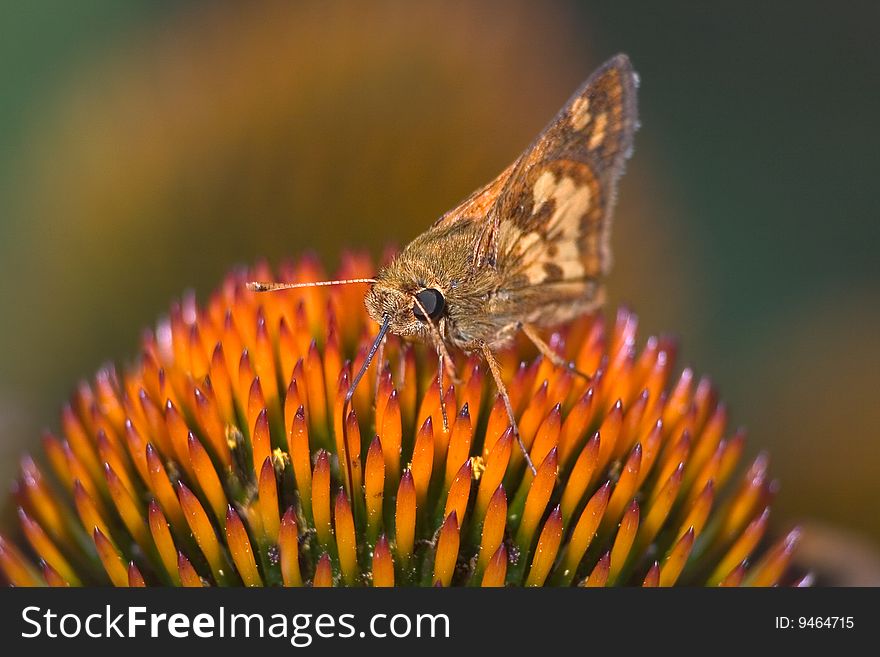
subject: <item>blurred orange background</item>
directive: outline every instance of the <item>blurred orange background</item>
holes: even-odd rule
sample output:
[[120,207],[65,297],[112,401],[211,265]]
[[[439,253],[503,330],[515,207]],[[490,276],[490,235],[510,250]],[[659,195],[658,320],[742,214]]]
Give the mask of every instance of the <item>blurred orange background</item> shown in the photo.
[[12,479],[20,451],[37,448],[40,428],[57,426],[58,408],[75,385],[108,359],[124,363],[136,353],[138,337],[188,287],[204,297],[231,267],[266,257],[272,263],[312,249],[332,268],[345,246],[377,253],[388,243],[403,243],[513,160],[592,70],[617,51],[628,52],[641,76],[641,131],[621,189],[613,242],[616,266],[609,283],[612,304],[625,302],[641,314],[643,333],[670,332],[682,338],[682,361],[716,381],[736,423],[750,427],[749,449],[768,448],[782,486],[774,516],[779,523],[830,527],[870,552],[880,541],[880,407],[875,400],[880,362],[879,208],[875,190],[880,138],[872,126],[880,112],[875,6],[841,13],[819,3],[799,3],[797,12],[758,5],[699,9],[689,4],[480,2],[260,3],[41,0],[0,9],[0,301],[0,480]]

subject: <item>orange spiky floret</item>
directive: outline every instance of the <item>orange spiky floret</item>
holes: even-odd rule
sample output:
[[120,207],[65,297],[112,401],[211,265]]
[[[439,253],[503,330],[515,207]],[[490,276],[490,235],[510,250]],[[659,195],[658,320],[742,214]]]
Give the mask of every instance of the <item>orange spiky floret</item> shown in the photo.
[[[576,377],[520,344],[499,354],[521,437],[538,472],[529,470],[484,365],[474,357],[457,361],[461,385],[441,384],[429,351],[389,336],[372,373],[361,381],[346,417],[341,416],[353,373],[365,360],[373,328],[354,289],[298,289],[259,295],[245,290],[245,280],[272,277],[263,265],[250,272],[232,273],[201,309],[188,294],[144,340],[141,359],[121,376],[113,367],[102,368],[91,385],[81,384],[61,412],[61,434],[43,437],[46,466],[26,456],[15,490],[23,543],[0,537],[0,571],[11,585],[281,585],[290,586],[427,585],[765,585],[809,582],[787,574],[800,532],[767,546],[768,507],[777,489],[761,453],[737,485],[734,475],[745,443],[741,430],[727,436],[728,411],[709,382],[686,369],[673,381],[674,343],[652,336],[637,350],[637,317],[622,309],[609,327],[601,316],[584,317],[556,333],[549,343],[592,378]],[[281,268],[282,281],[318,280],[322,273],[313,259]],[[348,256],[342,269],[347,277],[369,275],[374,268],[367,258]]]

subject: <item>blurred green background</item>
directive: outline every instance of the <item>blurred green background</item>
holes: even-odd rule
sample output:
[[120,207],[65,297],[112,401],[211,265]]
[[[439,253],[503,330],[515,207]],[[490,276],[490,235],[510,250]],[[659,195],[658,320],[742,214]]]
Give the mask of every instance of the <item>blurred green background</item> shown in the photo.
[[265,257],[274,262],[311,248],[333,266],[343,245],[377,251],[388,241],[403,243],[512,160],[596,66],[618,50],[629,53],[642,79],[637,150],[622,184],[613,241],[617,265],[609,283],[612,301],[630,303],[642,316],[642,331],[680,334],[683,361],[716,380],[736,422],[750,427],[749,449],[768,448],[783,486],[774,513],[777,523],[830,527],[858,547],[880,543],[880,405],[877,401],[880,366],[880,220],[876,178],[880,172],[878,3],[510,2],[255,3],[139,0],[34,0],[0,5],[0,480],[11,479],[19,451],[37,444],[40,428],[56,426],[59,406],[75,385],[108,359],[123,362],[135,354],[139,336],[186,287],[205,295],[230,267]]

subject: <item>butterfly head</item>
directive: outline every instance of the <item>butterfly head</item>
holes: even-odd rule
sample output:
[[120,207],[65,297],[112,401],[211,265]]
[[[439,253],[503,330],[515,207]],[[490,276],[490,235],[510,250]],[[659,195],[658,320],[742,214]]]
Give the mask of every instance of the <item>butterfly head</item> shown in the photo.
[[387,279],[380,274],[365,298],[365,304],[368,312],[375,321],[382,323],[385,317],[389,318],[389,332],[402,336],[430,340],[432,331],[436,329],[441,335],[448,316],[448,304],[445,290],[441,287],[412,281],[402,285],[400,281]]
[[374,320],[381,323],[385,316],[390,317],[390,332],[398,335],[436,344],[439,339],[446,343],[461,346],[480,336],[474,329],[487,315],[487,304],[493,290],[498,288],[497,272],[493,269],[475,270],[472,259],[473,245],[479,233],[479,224],[462,222],[449,227],[434,227],[416,238],[400,252],[398,256],[378,273],[375,281],[365,299],[367,311]]

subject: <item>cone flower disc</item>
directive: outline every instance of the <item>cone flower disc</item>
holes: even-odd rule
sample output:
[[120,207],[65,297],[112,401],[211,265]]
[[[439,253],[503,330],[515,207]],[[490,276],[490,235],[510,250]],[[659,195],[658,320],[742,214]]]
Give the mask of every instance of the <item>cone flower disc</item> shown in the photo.
[[[0,574],[14,586],[116,585],[379,586],[768,585],[797,583],[788,572],[799,531],[768,541],[768,508],[776,489],[764,453],[750,464],[740,464],[745,435],[727,428],[728,414],[709,381],[675,368],[676,344],[665,338],[637,339],[637,316],[621,308],[612,322],[599,315],[585,317],[548,336],[550,345],[590,378],[554,366],[523,343],[498,354],[520,430],[538,474],[528,468],[500,399],[481,360],[456,353],[457,385],[438,382],[436,357],[429,349],[388,336],[343,417],[345,396],[377,330],[364,311],[362,285],[252,293],[244,287],[247,280],[315,281],[327,277],[315,261],[305,259],[274,274],[264,266],[231,274],[202,307],[186,295],[144,340],[139,358],[123,371],[105,366],[90,383],[81,383],[61,412],[60,433],[44,435],[40,458],[24,457],[13,492],[20,528],[0,537]],[[338,278],[370,277],[375,268],[368,258],[347,255]]]

